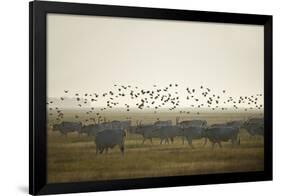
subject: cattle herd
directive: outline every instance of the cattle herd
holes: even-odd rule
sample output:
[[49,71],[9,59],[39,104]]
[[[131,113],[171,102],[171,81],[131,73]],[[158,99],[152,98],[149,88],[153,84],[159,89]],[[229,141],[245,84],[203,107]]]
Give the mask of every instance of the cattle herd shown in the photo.
[[160,144],[165,143],[172,143],[176,137],[181,137],[183,145],[186,140],[192,149],[193,147],[192,140],[205,138],[204,146],[209,141],[211,142],[213,149],[216,143],[222,148],[221,142],[231,141],[232,145],[240,145],[239,130],[244,129],[252,136],[257,135],[264,136],[264,118],[252,118],[245,121],[231,121],[221,124],[216,124],[208,125],[206,120],[191,120],[179,121],[179,118],[176,118],[176,124],[173,125],[171,120],[163,121],[157,121],[152,124],[147,124],[143,125],[141,121],[137,121],[135,126],[132,125],[131,121],[119,121],[115,120],[110,122],[105,122],[97,124],[84,125],[80,122],[74,122],[64,121],[58,124],[53,124],[53,131],[57,131],[61,133],[61,135],[67,136],[68,133],[75,132],[81,135],[86,134],[89,136],[93,136],[96,146],[96,154],[101,154],[108,151],[108,149],[118,146],[122,154],[124,154],[126,135],[128,131],[131,134],[139,134],[143,137],[142,143],[148,140],[152,143],[153,138],[157,138],[160,139]]

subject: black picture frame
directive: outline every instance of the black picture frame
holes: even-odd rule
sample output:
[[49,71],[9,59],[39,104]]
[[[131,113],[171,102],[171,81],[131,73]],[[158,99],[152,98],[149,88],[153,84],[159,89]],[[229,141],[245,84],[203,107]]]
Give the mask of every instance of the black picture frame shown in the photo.
[[[29,137],[29,193],[33,195],[42,194],[74,193],[81,192],[133,189],[163,187],[225,183],[243,182],[272,180],[272,20],[272,16],[268,15],[260,15],[197,11],[135,7],[71,3],[53,2],[34,1],[29,3],[29,72],[30,76],[29,87],[29,122],[30,126]],[[47,13],[57,13],[81,15],[107,16],[120,17],[162,19],[170,20],[195,21],[246,24],[258,24],[264,26],[264,120],[266,133],[264,136],[264,171],[216,174],[164,177],[123,180],[115,180],[88,182],[62,183],[47,184],[47,142],[46,119],[46,17]]]

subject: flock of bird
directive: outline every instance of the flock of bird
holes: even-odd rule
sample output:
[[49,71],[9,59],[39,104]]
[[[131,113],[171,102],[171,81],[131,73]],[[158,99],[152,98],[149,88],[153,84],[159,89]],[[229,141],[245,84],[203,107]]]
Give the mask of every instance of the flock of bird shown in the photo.
[[[76,103],[76,107],[86,109],[85,114],[89,117],[84,121],[95,121],[96,116],[100,120],[102,112],[110,110],[114,108],[124,108],[127,113],[134,109],[142,110],[147,109],[152,111],[155,113],[161,109],[165,108],[171,111],[181,108],[178,112],[181,114],[189,114],[193,111],[198,115],[200,114],[199,108],[208,108],[213,111],[218,110],[222,111],[230,109],[238,110],[239,109],[246,111],[255,109],[262,110],[263,106],[260,100],[263,95],[259,94],[247,96],[237,96],[239,97],[227,96],[226,90],[223,90],[219,93],[213,92],[210,88],[202,86],[196,89],[187,87],[184,89],[185,97],[181,97],[179,91],[179,84],[170,84],[161,88],[154,84],[152,89],[144,89],[137,86],[125,85],[119,85],[115,84],[113,89],[103,93],[97,94],[99,93],[72,93],[68,90],[64,90],[64,94],[60,99],[60,105],[63,105],[63,103],[67,97],[73,97]],[[53,100],[49,100],[47,103],[50,116],[55,116],[57,120],[62,120],[64,116],[63,108],[55,107],[59,105]],[[101,99],[105,100],[104,107],[93,107]],[[120,103],[120,98],[123,98],[127,100],[124,105]],[[75,114],[74,118],[78,119],[79,115]],[[197,108],[197,111],[195,110],[190,110],[190,108]],[[90,102],[91,108],[88,107]],[[134,105],[128,103],[134,103]]]

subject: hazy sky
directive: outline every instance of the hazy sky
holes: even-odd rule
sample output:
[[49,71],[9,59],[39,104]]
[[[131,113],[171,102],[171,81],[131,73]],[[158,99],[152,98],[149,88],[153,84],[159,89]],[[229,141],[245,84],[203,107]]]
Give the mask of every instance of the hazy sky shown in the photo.
[[[149,89],[155,84],[160,87],[164,87],[171,83],[178,83],[179,96],[185,96],[187,92],[183,91],[186,87],[197,88],[202,85],[211,89],[215,92],[221,92],[224,88],[230,96],[248,95],[263,93],[263,64],[264,60],[263,49],[263,26],[194,22],[160,20],[119,18],[90,16],[82,16],[55,14],[47,14],[47,21],[47,93],[49,97],[56,97],[64,95],[63,90],[69,90],[71,96],[78,92],[100,93],[112,89],[114,84],[127,85],[134,85]],[[130,103],[129,98],[125,102]]]

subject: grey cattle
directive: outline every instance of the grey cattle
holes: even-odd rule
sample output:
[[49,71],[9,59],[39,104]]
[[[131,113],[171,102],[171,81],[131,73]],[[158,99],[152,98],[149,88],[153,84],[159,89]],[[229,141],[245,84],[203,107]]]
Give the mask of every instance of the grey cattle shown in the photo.
[[[213,124],[212,123],[211,128],[225,128],[227,130],[229,128],[231,129],[232,128],[236,130],[238,135],[238,132],[239,134],[240,129],[243,125],[243,121],[235,120],[237,121],[229,121],[225,123],[217,124]],[[232,140],[233,145],[235,143],[241,144],[240,143],[240,138],[239,141],[236,142]],[[213,144],[214,146],[214,143]]]
[[246,129],[250,135],[255,136],[253,135],[257,135],[264,136],[264,119],[262,118],[252,118],[254,119],[250,119],[244,123],[242,127]]
[[179,127],[175,126],[171,126],[155,127],[155,125],[140,125],[136,127],[135,133],[140,134],[143,136],[143,143],[148,139],[152,142],[152,138],[159,138],[160,140],[160,144],[162,144],[164,140],[166,142],[164,143],[169,143],[169,138],[173,144],[173,142],[174,138],[178,136],[182,136],[182,131]]
[[91,125],[86,125],[82,126],[80,133],[83,134],[85,133],[86,134],[89,136],[94,136],[100,131],[100,127],[96,124],[89,124]]
[[200,139],[205,138],[204,146],[206,145],[207,141],[207,139],[205,133],[205,129],[207,128],[195,126],[191,126],[191,127],[184,128],[183,131],[183,142],[185,138],[187,139],[188,143],[192,149],[193,147],[194,149],[193,143],[192,145],[192,140],[196,139]]
[[238,141],[238,138],[239,128],[235,127],[225,127],[221,126],[223,127],[211,127],[206,129],[205,133],[205,137],[209,139],[212,143],[212,147],[214,147],[215,144],[218,143],[219,147],[222,147],[221,142],[226,141],[224,142],[231,140],[232,144],[240,144],[240,138]]
[[161,128],[154,130],[158,132],[159,136],[160,140],[161,139],[160,143],[161,145],[164,139],[165,141],[165,143],[169,143],[169,139],[170,139],[172,144],[174,140],[174,138],[179,136],[181,137],[183,136],[183,132],[181,128],[177,126],[165,126],[163,127],[159,127]]
[[109,148],[112,148],[116,146],[116,145],[119,146],[121,152],[124,156],[124,151],[125,147],[124,145],[125,141],[126,133],[124,130],[120,129],[106,129],[97,133],[95,138],[96,148],[96,154],[100,153],[101,155],[105,149],[106,153],[107,153]]
[[58,131],[63,135],[67,136],[68,133],[73,132],[78,132],[78,133],[80,132],[82,127],[82,123],[80,122],[70,122],[64,121],[59,124],[54,124],[53,127],[53,131]]
[[159,120],[155,122],[154,125],[154,126],[159,127],[171,126],[172,125],[172,121],[171,120],[161,121],[159,121]]
[[139,134],[141,134],[143,136],[143,140],[142,142],[144,145],[145,140],[149,139],[152,144],[152,138],[160,138],[160,135],[158,131],[156,130],[160,128],[157,128],[153,125],[140,125],[140,124],[135,127],[134,133]]
[[176,118],[176,125],[182,128],[193,127],[197,127],[195,126],[202,127],[206,127],[207,125],[207,121],[205,120],[188,120],[179,122],[179,118]]

